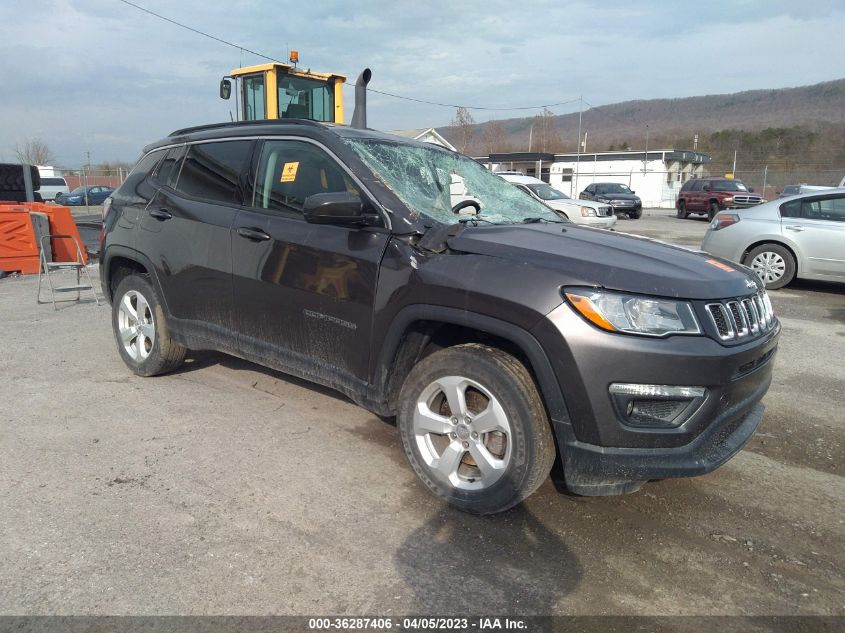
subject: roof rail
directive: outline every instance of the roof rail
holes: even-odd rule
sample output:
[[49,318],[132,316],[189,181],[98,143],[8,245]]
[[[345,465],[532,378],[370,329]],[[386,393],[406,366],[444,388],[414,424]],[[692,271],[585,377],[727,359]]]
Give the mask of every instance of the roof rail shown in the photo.
[[230,122],[214,123],[178,129],[170,133],[168,136],[173,137],[195,132],[218,129],[254,126],[275,125],[293,124],[298,125],[305,125],[319,127],[324,127],[323,123],[307,119],[299,119],[291,118],[289,119],[277,119],[248,121]]

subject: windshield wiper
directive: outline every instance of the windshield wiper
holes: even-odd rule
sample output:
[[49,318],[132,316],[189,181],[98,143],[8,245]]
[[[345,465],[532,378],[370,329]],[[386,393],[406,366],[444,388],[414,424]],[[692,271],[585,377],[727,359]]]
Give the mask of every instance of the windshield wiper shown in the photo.
[[522,219],[522,223],[528,224],[535,223],[545,222],[546,223],[563,223],[562,220],[542,218],[540,217],[527,217]]
[[478,222],[485,222],[489,224],[494,225],[513,224],[513,221],[499,222],[495,222],[491,220],[476,215],[471,217],[462,218],[457,221],[462,224],[472,223],[475,227]]

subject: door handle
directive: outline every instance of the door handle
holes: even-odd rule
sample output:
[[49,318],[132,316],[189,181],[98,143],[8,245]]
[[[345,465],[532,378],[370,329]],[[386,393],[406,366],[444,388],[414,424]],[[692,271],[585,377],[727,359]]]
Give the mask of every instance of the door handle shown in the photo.
[[785,228],[793,231],[800,232],[805,230],[805,227],[798,225],[786,225]]
[[263,231],[256,229],[241,227],[237,229],[237,233],[241,236],[248,239],[255,241],[266,241],[271,239],[269,235]]
[[165,209],[153,209],[149,211],[150,216],[162,221],[170,219],[173,217],[171,213]]

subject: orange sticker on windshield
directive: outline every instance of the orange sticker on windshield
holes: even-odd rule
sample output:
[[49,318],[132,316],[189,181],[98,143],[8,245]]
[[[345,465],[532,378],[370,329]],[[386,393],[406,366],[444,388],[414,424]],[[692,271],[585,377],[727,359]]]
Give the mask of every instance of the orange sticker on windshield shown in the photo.
[[295,181],[299,164],[299,162],[290,162],[284,164],[280,180],[282,183]]
[[714,259],[707,259],[706,262],[724,271],[729,272],[736,272],[736,269],[724,263]]

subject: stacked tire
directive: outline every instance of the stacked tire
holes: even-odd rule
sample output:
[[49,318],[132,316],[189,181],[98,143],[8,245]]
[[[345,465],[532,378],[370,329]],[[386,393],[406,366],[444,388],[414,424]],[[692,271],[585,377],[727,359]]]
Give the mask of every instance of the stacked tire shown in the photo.
[[27,201],[24,174],[24,169],[29,169],[34,195],[34,201],[41,202],[42,200],[37,191],[40,187],[40,175],[37,167],[32,165],[10,164],[0,163],[0,200],[23,202]]

